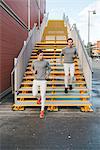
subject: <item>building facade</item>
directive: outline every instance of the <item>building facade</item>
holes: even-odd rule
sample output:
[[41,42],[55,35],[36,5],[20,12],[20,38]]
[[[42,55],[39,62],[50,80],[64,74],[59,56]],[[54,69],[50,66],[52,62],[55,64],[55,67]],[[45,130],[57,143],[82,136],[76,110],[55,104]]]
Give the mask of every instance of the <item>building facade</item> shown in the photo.
[[100,41],[97,41],[92,47],[92,56],[95,57],[100,57]]
[[[40,21],[41,23],[43,18],[45,11],[46,13],[46,0],[1,0],[0,5],[0,97],[2,97],[6,94],[11,90],[11,72],[13,68],[13,66],[14,58],[17,57],[22,47],[25,40],[27,39],[29,30],[33,28],[35,22],[38,26],[39,15],[40,17]],[[39,14],[40,11],[40,16]]]

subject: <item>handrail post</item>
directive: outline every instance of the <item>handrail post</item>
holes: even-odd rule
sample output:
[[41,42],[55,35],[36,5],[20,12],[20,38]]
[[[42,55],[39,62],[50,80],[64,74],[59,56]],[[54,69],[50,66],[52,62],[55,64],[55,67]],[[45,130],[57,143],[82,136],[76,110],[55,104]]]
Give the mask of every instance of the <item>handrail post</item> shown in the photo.
[[[15,105],[17,102],[17,67],[15,68],[14,77],[14,95]],[[17,58],[14,58],[14,66],[16,66],[17,60]]]
[[31,10],[30,5],[30,0],[27,1],[28,5],[28,16],[27,14],[28,18],[28,31],[30,31],[30,14],[31,16],[30,12],[30,8]]

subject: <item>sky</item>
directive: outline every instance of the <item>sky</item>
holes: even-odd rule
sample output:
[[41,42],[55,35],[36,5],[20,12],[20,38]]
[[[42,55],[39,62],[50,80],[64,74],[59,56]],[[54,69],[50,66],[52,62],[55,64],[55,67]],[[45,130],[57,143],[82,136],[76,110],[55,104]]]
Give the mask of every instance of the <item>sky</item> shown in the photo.
[[91,11],[90,16],[90,42],[94,42],[93,43],[100,39],[100,0],[46,0],[46,12],[49,12],[49,19],[61,19],[63,18],[63,14],[64,12],[67,17],[68,15],[69,20],[71,25],[75,23],[78,29],[82,39],[82,41],[83,39],[86,45],[88,38],[88,10],[96,10],[96,14],[94,15]]

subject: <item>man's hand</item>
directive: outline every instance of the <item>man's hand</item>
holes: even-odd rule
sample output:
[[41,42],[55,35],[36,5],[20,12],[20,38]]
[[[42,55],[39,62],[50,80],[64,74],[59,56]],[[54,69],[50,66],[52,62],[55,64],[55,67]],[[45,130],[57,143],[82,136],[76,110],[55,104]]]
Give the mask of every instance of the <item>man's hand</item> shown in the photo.
[[73,55],[73,59],[77,58],[77,55]]
[[63,64],[62,60],[60,63]]
[[34,74],[37,74],[37,70],[32,70],[33,75]]
[[45,79],[48,79],[50,77],[47,75],[46,74]]

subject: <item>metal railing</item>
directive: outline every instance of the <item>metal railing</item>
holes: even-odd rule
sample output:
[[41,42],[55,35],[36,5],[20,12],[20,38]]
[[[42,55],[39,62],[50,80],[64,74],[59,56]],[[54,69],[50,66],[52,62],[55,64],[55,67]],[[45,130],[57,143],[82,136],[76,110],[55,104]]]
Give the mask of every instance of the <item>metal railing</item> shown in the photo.
[[72,27],[70,25],[68,17],[64,17],[66,18],[64,19],[66,26],[67,24],[67,30],[68,28],[69,36],[67,36],[73,38],[75,44],[78,51],[79,58],[82,68],[84,74],[85,80],[87,84],[87,88],[90,90],[90,94],[91,94],[92,86],[92,61],[87,52],[83,42],[82,41],[78,30],[77,29],[76,25],[74,23]]
[[11,79],[12,93],[16,94],[15,95],[15,104],[16,102],[16,96],[19,89],[20,88],[24,73],[25,73],[26,68],[28,64],[29,59],[31,55],[32,51],[33,50],[36,43],[36,42],[40,41],[42,36],[43,32],[44,29],[48,19],[48,15],[45,15],[45,16],[41,25],[39,29],[35,26],[37,25],[35,23],[34,26],[32,30],[30,31],[27,39],[24,43],[24,45],[20,52],[18,57],[14,59],[14,68],[11,73]]
[[36,40],[41,41],[42,40],[42,36],[44,31],[44,27],[48,26],[47,25],[47,22],[49,13],[48,13],[44,15],[44,19],[40,27],[40,30],[38,30],[38,37],[37,35],[38,39]]

